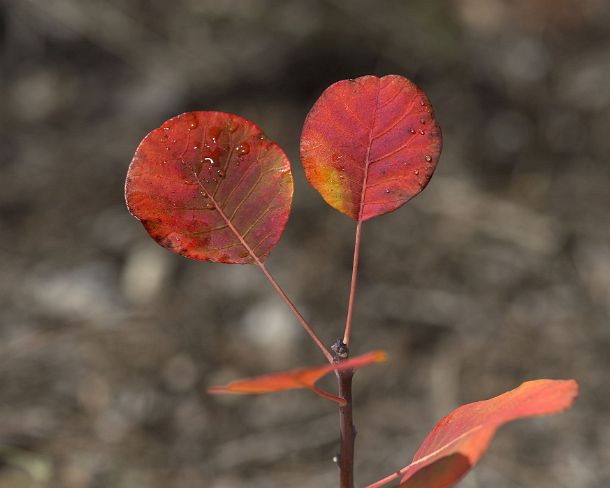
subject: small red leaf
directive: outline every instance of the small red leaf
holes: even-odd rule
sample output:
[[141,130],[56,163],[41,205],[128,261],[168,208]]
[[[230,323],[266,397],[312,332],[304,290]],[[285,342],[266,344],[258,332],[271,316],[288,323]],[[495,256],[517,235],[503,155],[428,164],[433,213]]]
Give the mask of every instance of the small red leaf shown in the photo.
[[234,381],[225,386],[213,386],[207,389],[209,393],[261,394],[293,389],[310,389],[320,396],[333,400],[341,404],[345,404],[342,399],[319,389],[314,384],[324,376],[334,371],[359,368],[375,362],[382,362],[386,360],[386,354],[381,351],[373,351],[333,365],[328,364],[319,367],[307,368],[302,368],[245,379]]
[[301,156],[307,179],[331,206],[355,220],[363,221],[397,209],[424,189],[434,171],[441,151],[441,133],[434,117],[432,108],[424,92],[406,78],[396,75],[380,77],[366,76],[351,80],[340,81],[327,88],[314,105],[306,119],[301,138]]
[[128,208],[158,243],[174,252],[193,259],[229,263],[247,264],[265,260],[280,238],[288,218],[293,192],[293,182],[288,159],[280,147],[266,138],[258,126],[243,118],[228,113],[200,111],[185,113],[169,120],[146,136],[137,149],[128,171],[125,191]]
[[536,380],[524,383],[515,389],[488,400],[472,403],[460,407],[442,419],[426,438],[416,453],[411,464],[392,475],[367,487],[378,488],[402,475],[401,488],[449,488],[459,481],[479,460],[486,450],[497,429],[505,423],[521,418],[559,413],[572,405],[578,394],[578,384],[573,380]]

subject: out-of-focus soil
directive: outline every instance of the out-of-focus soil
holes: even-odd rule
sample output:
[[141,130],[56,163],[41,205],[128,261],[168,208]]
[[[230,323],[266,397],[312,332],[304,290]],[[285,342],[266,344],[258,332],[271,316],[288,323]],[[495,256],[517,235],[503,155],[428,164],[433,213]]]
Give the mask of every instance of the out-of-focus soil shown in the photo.
[[122,202],[124,176],[135,147],[145,134],[173,115],[195,109],[236,112],[257,122],[288,151],[297,183],[291,221],[267,265],[329,344],[341,335],[351,268],[354,223],[328,207],[304,179],[298,156],[299,131],[309,106],[330,82],[366,74],[402,73],[427,91],[444,132],[444,151],[435,176],[424,193],[402,209],[365,224],[353,339],[354,354],[381,347],[390,353],[390,363],[358,372],[355,383],[359,487],[407,464],[420,441],[439,418],[462,403],[488,398],[531,378],[577,378],[583,390],[574,410],[561,416],[522,422],[503,429],[480,465],[459,486],[466,488],[598,488],[610,486],[610,252],[610,5],[606,0],[280,1],[5,0],[0,5],[1,78],[0,133],[0,488],[141,488],[336,487],[337,414],[333,405],[301,390],[263,397],[210,397],[204,387],[239,377],[324,361],[256,268],[189,262],[155,245]]

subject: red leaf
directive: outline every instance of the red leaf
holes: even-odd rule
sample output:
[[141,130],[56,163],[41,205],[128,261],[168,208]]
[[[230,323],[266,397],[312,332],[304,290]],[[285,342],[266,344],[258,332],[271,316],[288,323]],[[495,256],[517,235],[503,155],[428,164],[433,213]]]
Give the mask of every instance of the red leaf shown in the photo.
[[384,485],[402,475],[401,488],[449,488],[459,481],[479,460],[484,453],[498,428],[506,423],[520,418],[558,413],[570,407],[578,394],[578,384],[573,380],[536,380],[523,383],[517,388],[491,399],[462,406],[443,418],[426,438],[416,453],[411,464],[394,474],[368,487],[376,488]]
[[441,131],[434,118],[432,108],[424,92],[407,79],[396,74],[380,78],[369,76],[337,82],[324,91],[307,116],[301,138],[301,157],[307,178],[329,205],[354,219],[363,221],[397,209],[424,189],[434,171],[441,151]]
[[321,396],[332,400],[343,405],[344,401],[340,398],[319,389],[314,384],[324,376],[334,371],[359,368],[375,362],[382,362],[386,360],[386,354],[381,351],[373,351],[333,365],[328,364],[319,367],[307,368],[302,368],[245,379],[234,381],[225,386],[213,386],[207,389],[209,393],[261,394],[293,389],[309,389]]
[[267,139],[257,125],[238,116],[220,112],[188,112],[171,119],[147,135],[138,147],[128,171],[126,183],[126,202],[131,213],[140,220],[150,235],[163,246],[174,252],[193,259],[229,263],[247,264],[265,260],[281,236],[289,214],[293,191],[293,181],[287,156],[277,144]]

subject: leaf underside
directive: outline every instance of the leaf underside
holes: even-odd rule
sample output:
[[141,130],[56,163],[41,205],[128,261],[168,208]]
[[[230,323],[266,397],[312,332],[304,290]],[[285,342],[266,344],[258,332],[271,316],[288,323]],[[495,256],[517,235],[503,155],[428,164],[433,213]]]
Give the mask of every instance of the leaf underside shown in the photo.
[[424,189],[435,169],[441,150],[441,133],[429,101],[423,91],[406,78],[396,75],[382,77],[364,76],[356,79],[339,81],[327,88],[313,106],[306,119],[301,138],[301,157],[307,178],[328,204],[355,220],[363,221],[397,209]]
[[544,380],[527,381],[515,389],[491,399],[462,406],[442,419],[426,438],[416,453],[411,464],[400,471],[403,475],[400,488],[448,488],[454,485],[476,464],[484,453],[498,428],[508,422],[526,417],[546,415],[558,413],[570,407],[578,394],[578,384],[573,380]]
[[373,351],[333,365],[327,364],[322,366],[309,368],[301,368],[283,372],[275,373],[234,381],[224,386],[213,386],[207,389],[209,393],[263,394],[293,389],[310,389],[322,397],[336,401],[343,404],[343,400],[319,389],[314,385],[324,376],[334,371],[359,368],[375,362],[382,362],[386,360],[386,354],[381,351]]
[[288,159],[280,147],[265,136],[257,125],[241,117],[227,113],[198,111],[185,113],[169,120],[146,136],[137,149],[128,171],[125,191],[128,208],[158,243],[172,251],[192,259],[218,262],[247,264],[265,260],[280,238],[289,215],[293,192],[293,181]]

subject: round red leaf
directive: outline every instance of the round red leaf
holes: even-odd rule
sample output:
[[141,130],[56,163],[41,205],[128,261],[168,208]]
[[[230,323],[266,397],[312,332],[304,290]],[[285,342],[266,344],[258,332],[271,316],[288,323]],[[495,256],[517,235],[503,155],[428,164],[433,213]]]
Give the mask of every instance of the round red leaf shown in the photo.
[[169,120],[146,136],[137,149],[128,171],[125,191],[128,208],[158,243],[172,251],[192,259],[218,262],[247,264],[265,260],[280,238],[288,218],[293,194],[293,181],[288,159],[281,148],[266,137],[257,125],[241,117],[227,113],[198,111],[185,113]]
[[380,77],[368,76],[337,82],[324,91],[307,116],[301,138],[301,156],[307,179],[331,206],[354,219],[363,221],[396,209],[423,190],[434,172],[441,150],[441,133],[429,101],[423,91],[406,78],[396,75]]

